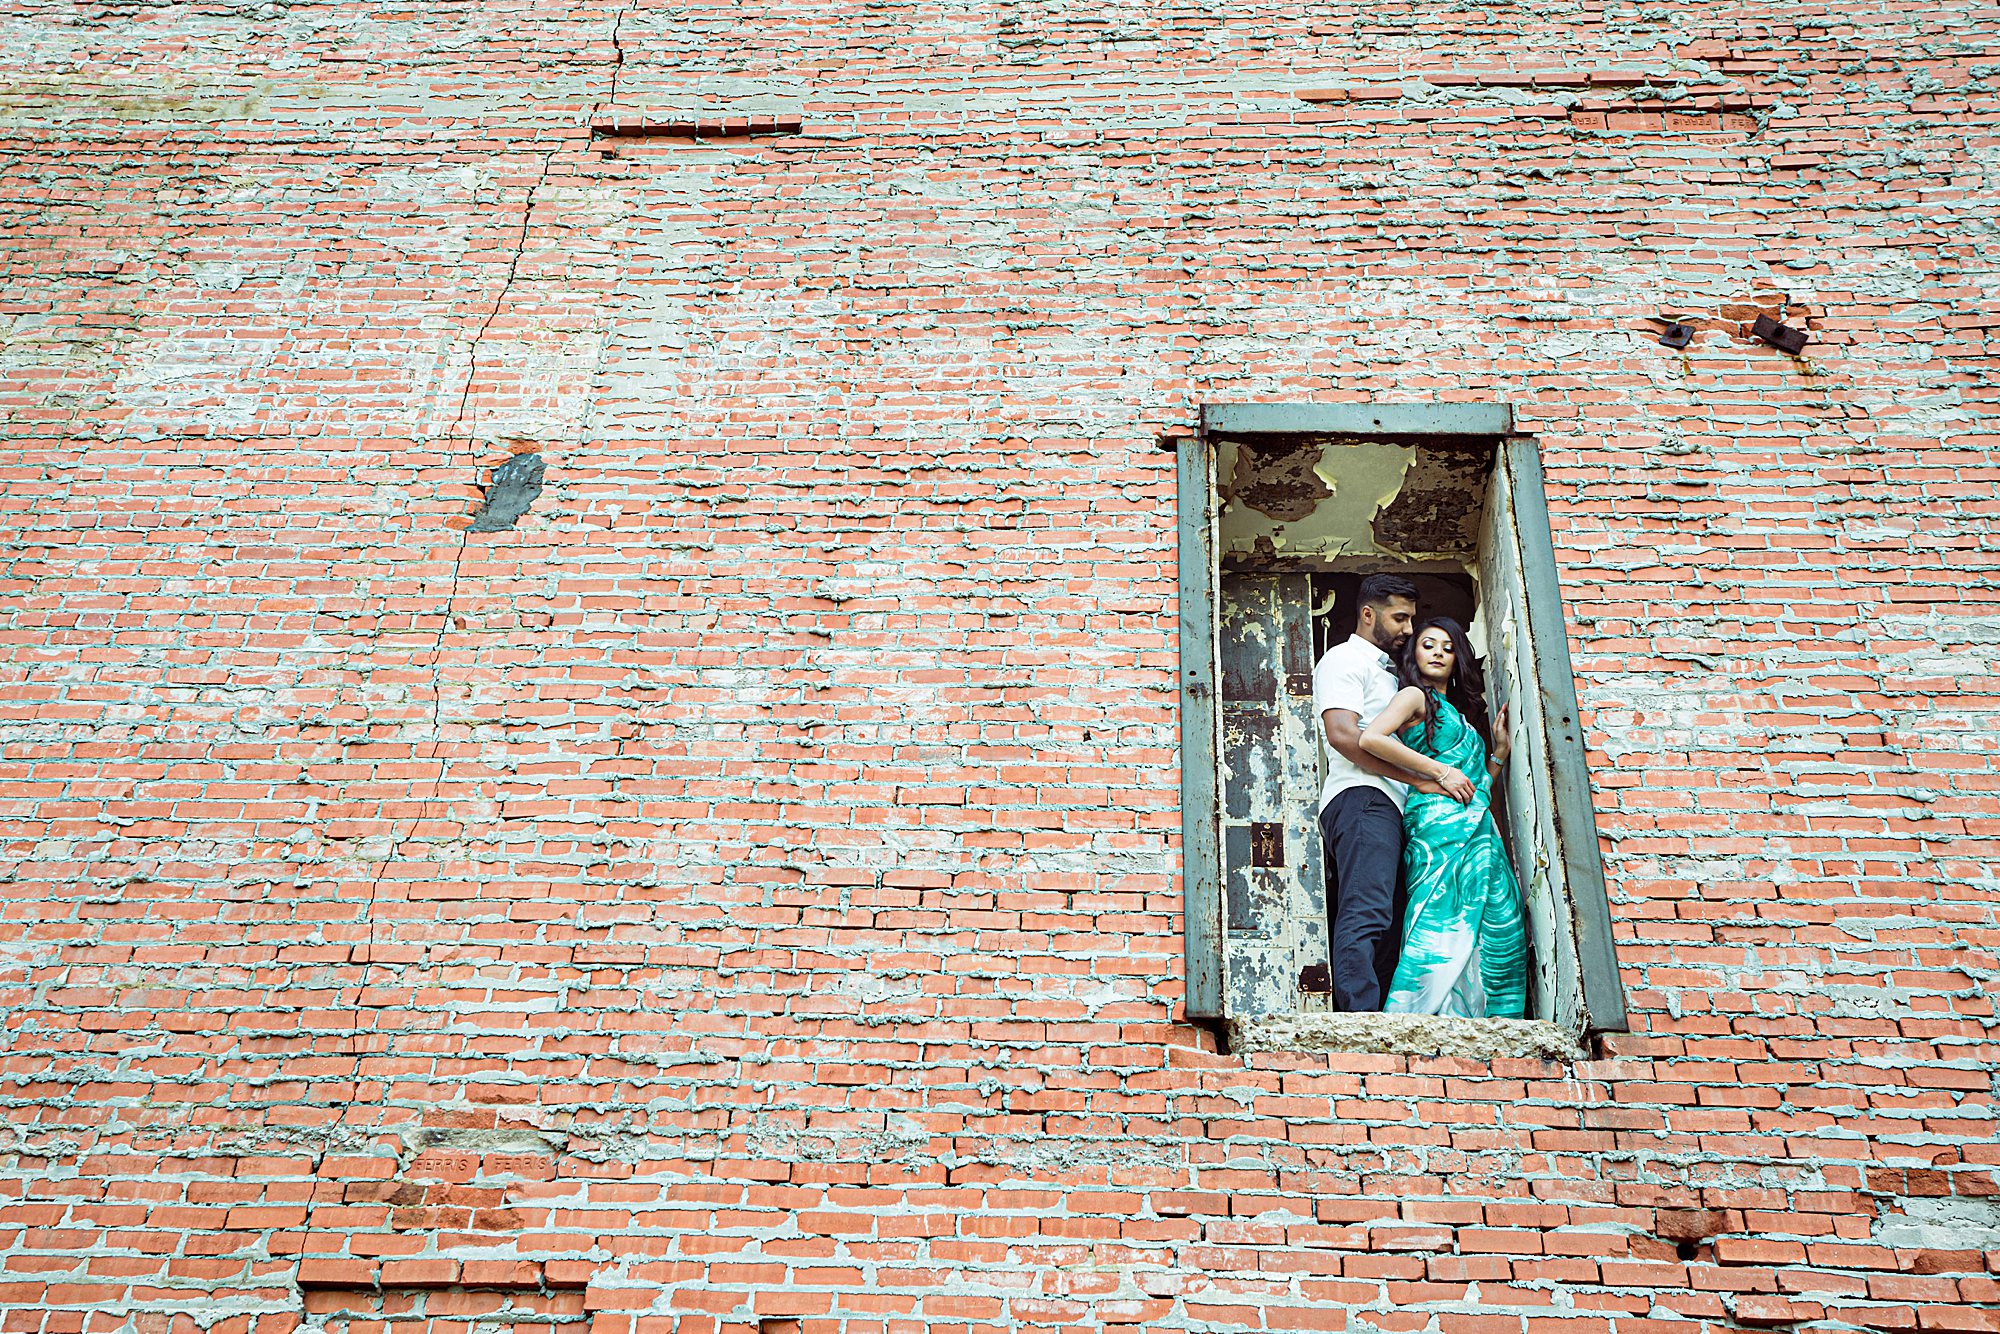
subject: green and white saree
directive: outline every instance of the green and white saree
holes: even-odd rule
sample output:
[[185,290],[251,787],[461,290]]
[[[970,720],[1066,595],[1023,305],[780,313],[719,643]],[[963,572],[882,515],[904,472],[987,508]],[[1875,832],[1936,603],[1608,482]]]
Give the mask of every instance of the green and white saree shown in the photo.
[[1401,954],[1384,1008],[1388,1012],[1483,1017],[1520,1017],[1526,1005],[1526,949],[1521,897],[1491,813],[1487,750],[1479,734],[1451,703],[1433,694],[1430,705],[1436,713],[1435,738],[1426,744],[1421,720],[1399,735],[1403,743],[1467,774],[1476,788],[1474,799],[1464,806],[1447,796],[1410,792],[1405,808],[1403,868],[1408,895]]

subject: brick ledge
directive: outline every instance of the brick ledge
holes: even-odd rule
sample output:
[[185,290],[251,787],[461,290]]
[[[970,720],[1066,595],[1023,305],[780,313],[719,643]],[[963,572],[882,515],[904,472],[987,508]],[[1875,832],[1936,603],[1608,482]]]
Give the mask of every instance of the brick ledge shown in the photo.
[[1227,1022],[1231,1052],[1336,1052],[1487,1059],[1524,1057],[1568,1061],[1588,1059],[1574,1034],[1561,1025],[1539,1020],[1507,1019],[1471,1019],[1425,1015],[1289,1012],[1263,1015]]

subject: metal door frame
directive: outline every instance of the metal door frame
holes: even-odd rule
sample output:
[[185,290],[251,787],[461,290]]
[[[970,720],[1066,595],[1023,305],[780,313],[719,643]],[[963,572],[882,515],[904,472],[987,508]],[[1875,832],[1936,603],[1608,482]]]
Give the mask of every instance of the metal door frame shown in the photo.
[[1183,900],[1186,1018],[1211,1021],[1226,1018],[1219,769],[1218,509],[1212,440],[1216,435],[1307,434],[1370,436],[1464,435],[1494,439],[1512,491],[1538,681],[1547,711],[1557,829],[1576,917],[1575,934],[1588,1033],[1627,1030],[1626,1006],[1617,967],[1609,909],[1538,447],[1532,437],[1516,436],[1508,404],[1205,404],[1197,433],[1176,439]]

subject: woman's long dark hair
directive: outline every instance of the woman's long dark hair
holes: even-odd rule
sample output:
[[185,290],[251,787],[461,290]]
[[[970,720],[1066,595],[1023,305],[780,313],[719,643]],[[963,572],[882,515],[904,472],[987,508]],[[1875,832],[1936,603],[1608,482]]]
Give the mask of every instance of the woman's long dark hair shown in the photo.
[[1453,618],[1438,616],[1422,620],[1406,642],[1399,656],[1397,672],[1401,686],[1417,686],[1426,692],[1423,739],[1426,747],[1434,746],[1437,710],[1430,705],[1430,687],[1417,671],[1415,655],[1418,641],[1425,632],[1434,629],[1442,630],[1449,636],[1454,656],[1452,671],[1446,685],[1445,696],[1483,737],[1483,678],[1476,661],[1465,629]]

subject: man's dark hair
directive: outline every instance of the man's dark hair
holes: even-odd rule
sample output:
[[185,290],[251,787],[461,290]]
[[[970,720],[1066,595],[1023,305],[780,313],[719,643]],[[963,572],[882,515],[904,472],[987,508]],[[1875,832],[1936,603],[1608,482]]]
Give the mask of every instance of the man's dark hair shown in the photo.
[[1397,575],[1377,573],[1367,576],[1360,583],[1357,595],[1356,607],[1379,606],[1393,599],[1400,598],[1416,602],[1419,596],[1417,587],[1408,579]]

